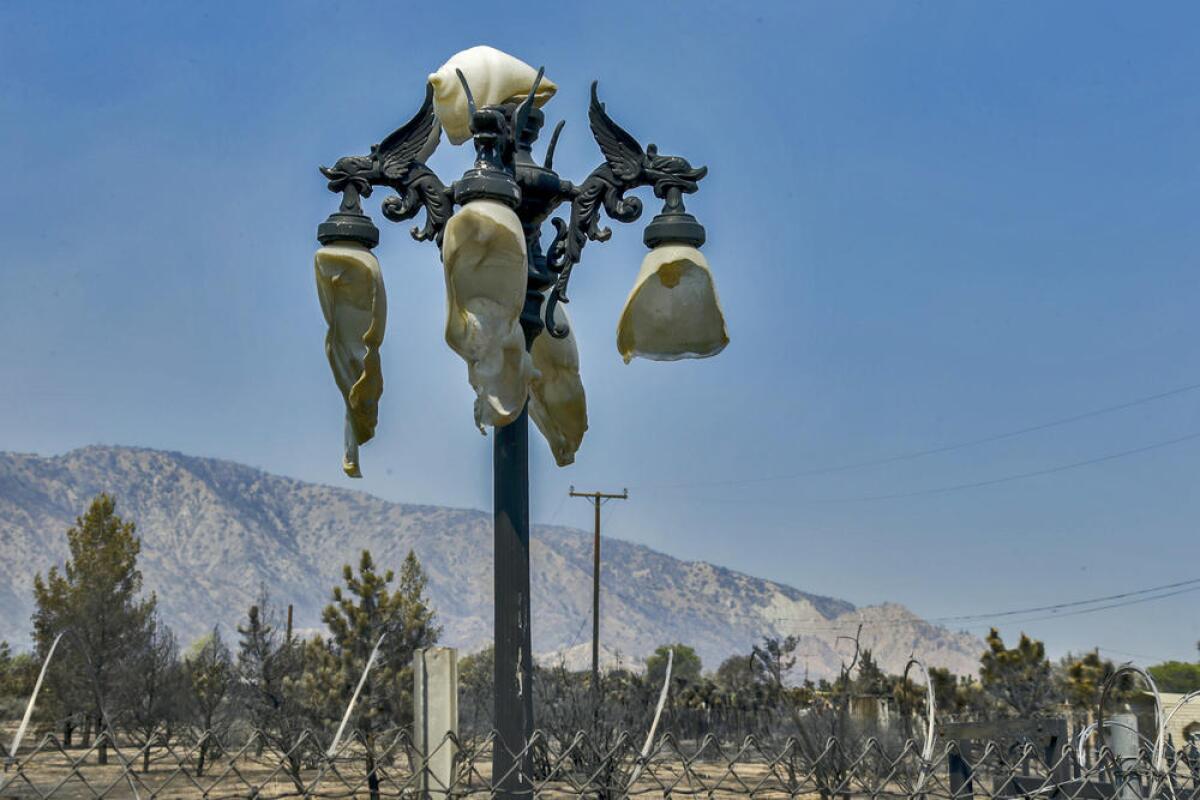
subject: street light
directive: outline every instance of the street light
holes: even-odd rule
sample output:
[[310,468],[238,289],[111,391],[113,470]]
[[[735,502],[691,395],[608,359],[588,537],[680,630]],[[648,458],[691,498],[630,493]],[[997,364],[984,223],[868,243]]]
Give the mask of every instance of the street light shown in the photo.
[[[696,191],[707,170],[640,144],[609,117],[592,84],[589,123],[605,159],[579,186],[553,171],[553,154],[564,123],[556,125],[542,165],[530,153],[544,122],[542,107],[557,90],[541,71],[491,47],[475,47],[457,54],[428,78],[424,102],[414,118],[362,156],[343,157],[323,171],[330,190],[342,194],[341,207],[317,228],[320,247],[315,258],[318,292],[328,327],[325,350],[346,407],[344,471],[360,476],[358,447],[374,435],[383,383],[379,355],[386,323],[386,301],[382,273],[372,252],[380,233],[360,205],[376,185],[396,191],[382,203],[382,214],[391,221],[405,221],[425,209],[426,224],[411,231],[415,239],[435,241],[441,251],[447,290],[446,343],[467,362],[477,426],[494,428],[495,620],[495,723],[493,782],[504,795],[527,791],[529,775],[522,753],[532,731],[532,661],[530,629],[528,461],[528,418],[532,415],[560,466],[572,463],[587,427],[586,401],[579,375],[578,354],[565,308],[569,278],[587,241],[607,241],[611,232],[600,224],[600,209],[617,222],[634,222],[642,212],[641,201],[624,193],[648,185],[665,205],[644,231],[649,252],[618,321],[618,350],[627,363],[633,357],[663,360],[714,356],[729,342],[708,263],[698,250],[705,240],[704,228],[685,209],[682,196]],[[426,165],[444,130],[454,145],[473,140],[475,163],[448,187]],[[553,210],[569,203],[569,217],[552,219],[556,235],[544,250],[540,230]]]

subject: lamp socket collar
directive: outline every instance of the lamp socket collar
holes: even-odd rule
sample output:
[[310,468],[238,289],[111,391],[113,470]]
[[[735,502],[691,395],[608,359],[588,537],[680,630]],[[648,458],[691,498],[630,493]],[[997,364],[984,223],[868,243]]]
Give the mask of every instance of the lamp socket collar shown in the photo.
[[362,213],[344,212],[332,213],[317,229],[317,239],[323,246],[342,241],[349,241],[361,244],[372,250],[379,242],[380,232],[368,216]]
[[671,244],[680,244],[699,248],[706,241],[706,233],[704,228],[692,214],[685,212],[665,211],[656,216],[647,226],[643,235],[645,245],[652,249],[660,245]]
[[520,204],[521,192],[513,176],[504,171],[488,167],[481,168],[477,167],[466,172],[460,180],[453,184],[454,202],[459,205],[475,200],[486,199],[500,202],[514,209]]

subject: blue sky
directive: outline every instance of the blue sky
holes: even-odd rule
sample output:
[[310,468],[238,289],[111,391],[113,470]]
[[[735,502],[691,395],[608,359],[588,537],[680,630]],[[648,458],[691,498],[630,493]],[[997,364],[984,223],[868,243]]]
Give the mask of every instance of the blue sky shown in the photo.
[[[711,168],[689,208],[702,220],[733,343],[717,359],[622,365],[614,325],[643,253],[640,224],[615,226],[612,242],[589,246],[573,280],[572,304],[592,422],[576,466],[560,471],[539,440],[532,463],[534,520],[589,526],[590,508],[564,499],[568,486],[631,491],[605,521],[605,533],[864,604],[897,600],[930,617],[979,614],[1088,598],[1197,578],[1200,440],[1190,439],[1081,467],[973,488],[946,489],[1137,450],[1200,432],[1200,389],[981,445],[857,469],[825,470],[992,436],[1200,383],[1196,305],[1200,297],[1200,88],[1199,11],[1191,4],[1051,3],[530,3],[507,15],[494,3],[456,3],[454,20],[425,3],[5,3],[0,11],[0,130],[7,191],[1,192],[0,449],[54,454],[91,443],[140,445],[234,459],[282,473],[415,502],[490,507],[490,442],[474,430],[465,367],[442,342],[444,295],[437,251],[377,216],[391,313],[383,360],[387,383],[377,439],[364,449],[362,482],[340,476],[341,405],[326,364],[311,265],[315,226],[336,206],[315,167],[365,148],[411,116],[420,102],[424,77],[458,49],[485,42],[540,65],[560,87],[547,118],[568,120],[555,166],[578,181],[600,160],[586,127],[587,87],[596,77],[611,114],[638,137]],[[1200,591],[1095,613],[1000,626],[1044,637],[1052,653],[1099,646],[1113,659],[1195,658]],[[468,166],[469,153],[444,143],[431,164],[448,180]]]

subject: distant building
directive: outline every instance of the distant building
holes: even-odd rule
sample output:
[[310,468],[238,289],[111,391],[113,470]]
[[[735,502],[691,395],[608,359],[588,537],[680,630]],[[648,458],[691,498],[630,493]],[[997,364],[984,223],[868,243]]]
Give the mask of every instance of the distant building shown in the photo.
[[[1167,727],[1167,732],[1174,746],[1181,747],[1194,741],[1200,747],[1200,698],[1195,698],[1173,714]],[[1143,734],[1152,740],[1154,735],[1153,724],[1153,713],[1154,697],[1153,693],[1145,691],[1133,702],[1137,708],[1139,720],[1145,719],[1145,724],[1139,724]],[[1170,714],[1186,695],[1181,693],[1169,693],[1161,692],[1160,696],[1164,715]]]

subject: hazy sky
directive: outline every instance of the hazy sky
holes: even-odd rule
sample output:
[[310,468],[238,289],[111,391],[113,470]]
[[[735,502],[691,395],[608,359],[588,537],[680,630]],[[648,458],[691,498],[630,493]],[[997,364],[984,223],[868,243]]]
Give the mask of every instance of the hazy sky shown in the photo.
[[[917,458],[890,459],[1069,418],[1199,383],[1200,12],[1194,4],[1060,3],[595,3],[4,3],[0,13],[0,138],[6,190],[0,193],[0,449],[54,454],[91,443],[139,445],[233,459],[281,473],[415,502],[490,508],[490,442],[474,430],[465,366],[443,343],[444,289],[436,250],[377,214],[391,317],[383,354],[386,384],[377,439],[363,449],[364,481],[340,474],[342,408],[322,351],[324,330],[311,272],[315,227],[337,204],[315,168],[376,142],[418,108],[425,76],[457,50],[485,42],[546,68],[561,89],[546,109],[549,120],[568,119],[555,166],[577,182],[601,159],[586,127],[587,85],[596,77],[611,115],[638,137],[711,168],[689,207],[702,220],[733,343],[715,360],[623,365],[615,347],[615,321],[643,253],[644,219],[587,248],[571,286],[592,425],[574,467],[558,470],[539,437],[532,466],[534,520],[590,526],[590,509],[566,489],[630,489],[630,501],[612,505],[604,533],[864,604],[897,600],[930,617],[984,614],[1108,595],[1200,578],[1199,510],[1200,388],[1064,424]],[[1200,590],[1068,618],[1037,613],[1001,618],[1004,633],[1042,636],[1053,654],[1100,645],[1112,659],[1195,658]],[[470,164],[468,150],[443,144],[432,164],[449,181]]]

